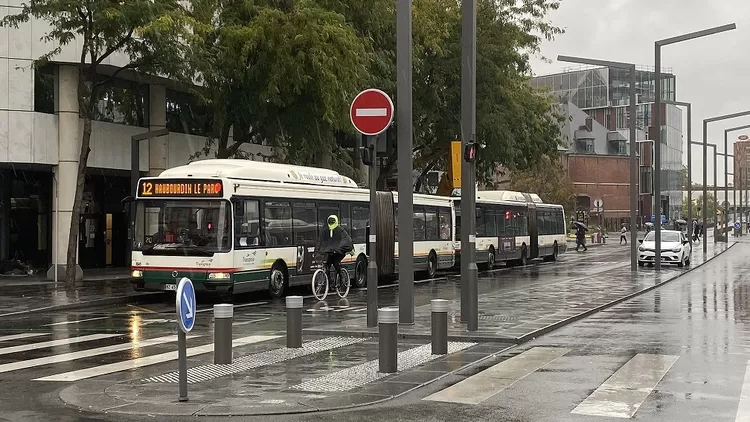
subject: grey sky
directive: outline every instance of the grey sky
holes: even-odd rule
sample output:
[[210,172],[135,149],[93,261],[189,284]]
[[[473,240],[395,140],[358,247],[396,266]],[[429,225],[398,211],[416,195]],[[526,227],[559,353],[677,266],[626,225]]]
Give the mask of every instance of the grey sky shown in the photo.
[[[737,30],[662,48],[662,67],[671,68],[677,79],[676,86],[677,100],[693,103],[693,140],[700,142],[702,137],[702,119],[750,109],[750,0],[563,0],[560,9],[549,16],[554,24],[564,28],[566,33],[543,45],[542,54],[553,62],[547,63],[537,57],[532,63],[535,76],[558,72],[570,64],[555,61],[558,54],[634,63],[654,66],[654,41],[690,32],[730,23],[737,23]],[[709,142],[718,142],[722,153],[724,129],[750,124],[750,116],[709,124]],[[702,181],[702,147],[693,147],[693,181]],[[709,148],[708,182],[713,183],[712,153]],[[719,183],[723,185],[723,157],[719,157]],[[683,112],[683,135],[686,141],[686,113]],[[730,140],[735,139],[743,132],[729,133]],[[683,161],[687,162],[687,154],[683,153]]]

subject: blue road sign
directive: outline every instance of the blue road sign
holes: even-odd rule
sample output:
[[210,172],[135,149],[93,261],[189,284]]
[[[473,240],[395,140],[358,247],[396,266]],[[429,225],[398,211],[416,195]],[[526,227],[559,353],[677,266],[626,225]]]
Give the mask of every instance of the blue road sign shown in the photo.
[[176,291],[176,309],[178,318],[178,324],[181,330],[185,333],[191,331],[195,323],[196,299],[194,287],[190,279],[183,277],[180,281]]

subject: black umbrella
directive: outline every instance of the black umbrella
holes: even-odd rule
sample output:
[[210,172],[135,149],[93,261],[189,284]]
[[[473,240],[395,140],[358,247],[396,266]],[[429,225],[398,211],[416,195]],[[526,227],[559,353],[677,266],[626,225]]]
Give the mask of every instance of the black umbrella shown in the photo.
[[678,224],[685,225],[687,224],[687,221],[683,219],[680,219],[676,220],[677,225]]
[[581,227],[583,230],[588,231],[588,229],[586,225],[580,222],[576,221],[573,224],[573,225]]

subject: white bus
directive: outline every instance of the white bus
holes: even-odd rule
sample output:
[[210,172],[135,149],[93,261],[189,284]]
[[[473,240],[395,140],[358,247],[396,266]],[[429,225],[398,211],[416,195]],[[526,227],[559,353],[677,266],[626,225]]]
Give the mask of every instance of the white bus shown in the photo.
[[[265,290],[273,297],[281,297],[289,286],[310,284],[316,256],[315,247],[328,215],[336,214],[354,241],[354,256],[347,256],[343,263],[352,275],[352,285],[359,287],[366,285],[367,249],[369,210],[369,190],[359,188],[354,181],[331,170],[281,164],[229,159],[215,159],[199,161],[167,170],[157,177],[141,178],[137,187],[132,258],[132,284],[136,290],[174,290],[181,277],[190,277],[198,291],[228,294]],[[453,228],[455,216],[452,198],[414,194],[415,269],[432,278],[437,270],[454,266]],[[377,251],[379,275],[390,275],[398,272],[397,228],[397,193],[378,192]]]
[[[564,208],[560,205],[545,204],[538,195],[511,191],[478,191],[476,203],[476,262],[486,269],[491,269],[499,262],[505,262],[509,265],[526,265],[528,260],[541,257],[546,261],[556,261],[559,253],[566,253],[567,243]],[[460,250],[460,200],[455,200],[457,219],[457,255],[456,260],[458,263]]]

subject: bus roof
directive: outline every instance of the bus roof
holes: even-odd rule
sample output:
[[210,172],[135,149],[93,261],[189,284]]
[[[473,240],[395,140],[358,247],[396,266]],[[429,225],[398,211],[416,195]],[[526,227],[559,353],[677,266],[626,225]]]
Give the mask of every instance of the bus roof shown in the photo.
[[357,184],[351,179],[333,170],[284,164],[272,163],[239,159],[208,159],[193,162],[166,170],[161,173],[159,177],[212,177],[247,180],[318,185],[357,188]]
[[539,204],[543,203],[542,199],[537,194],[531,193],[526,193],[504,190],[500,190],[496,191],[477,191],[477,200],[507,201],[528,203],[530,202]]

